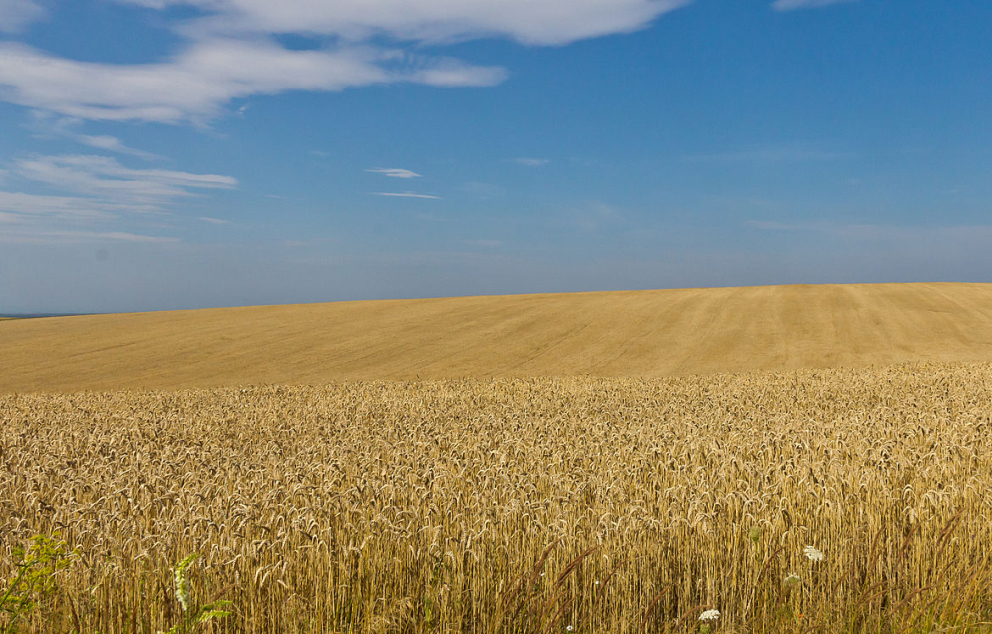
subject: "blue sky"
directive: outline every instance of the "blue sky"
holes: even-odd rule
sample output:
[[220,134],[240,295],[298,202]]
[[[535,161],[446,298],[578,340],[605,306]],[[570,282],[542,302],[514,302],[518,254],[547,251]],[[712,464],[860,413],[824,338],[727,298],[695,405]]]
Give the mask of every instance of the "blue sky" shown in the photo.
[[992,4],[985,0],[503,0],[114,0],[0,0],[0,313],[125,311],[403,297],[830,282],[992,281]]

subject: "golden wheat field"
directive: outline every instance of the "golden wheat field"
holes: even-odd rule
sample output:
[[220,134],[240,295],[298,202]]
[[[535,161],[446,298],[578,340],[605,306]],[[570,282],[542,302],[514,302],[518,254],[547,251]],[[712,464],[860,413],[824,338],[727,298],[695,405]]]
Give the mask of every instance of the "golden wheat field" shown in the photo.
[[324,386],[0,395],[0,574],[10,576],[10,549],[37,534],[59,534],[80,556],[58,575],[59,587],[26,623],[30,632],[157,632],[181,618],[170,567],[189,553],[202,553],[189,572],[194,600],[231,599],[231,616],[210,622],[207,632],[987,632],[992,612],[992,364],[928,363],[886,367],[643,379],[579,377],[402,382],[349,382]]
[[992,284],[884,284],[761,287],[481,297],[235,308],[120,315],[100,315],[8,321],[0,324],[0,392],[95,389],[172,389],[267,384],[324,384],[339,380],[440,379],[576,375],[650,377],[822,367],[858,367],[922,361],[992,362]]

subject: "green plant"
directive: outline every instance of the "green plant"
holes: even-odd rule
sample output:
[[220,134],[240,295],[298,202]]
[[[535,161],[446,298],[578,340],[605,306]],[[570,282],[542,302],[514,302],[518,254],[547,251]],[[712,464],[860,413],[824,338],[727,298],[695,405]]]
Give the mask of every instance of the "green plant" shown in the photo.
[[70,551],[67,543],[58,539],[58,536],[37,535],[31,539],[31,544],[27,550],[16,546],[13,550],[14,560],[14,573],[0,594],[0,631],[4,634],[17,631],[18,624],[26,619],[43,601],[56,593],[58,589],[55,578],[57,573],[71,565],[73,558],[78,555],[78,551]]
[[183,612],[181,620],[170,628],[167,634],[185,634],[192,631],[199,625],[213,619],[223,618],[230,616],[230,612],[221,608],[229,606],[233,602],[225,600],[215,600],[204,605],[196,605],[193,600],[193,592],[192,585],[187,575],[188,570],[199,554],[193,553],[177,563],[174,569],[175,593]]

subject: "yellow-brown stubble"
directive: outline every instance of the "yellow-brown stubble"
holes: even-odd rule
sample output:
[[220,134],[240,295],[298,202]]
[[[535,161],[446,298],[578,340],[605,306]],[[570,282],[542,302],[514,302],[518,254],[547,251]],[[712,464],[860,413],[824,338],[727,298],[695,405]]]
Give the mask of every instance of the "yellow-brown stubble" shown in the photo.
[[918,361],[971,362],[992,361],[992,284],[934,284],[914,284],[785,286],[478,297],[272,306],[4,321],[0,329],[0,392],[133,388],[172,389],[263,384],[320,384],[343,380],[439,379],[478,377],[575,376],[656,377],[713,373],[882,365]]

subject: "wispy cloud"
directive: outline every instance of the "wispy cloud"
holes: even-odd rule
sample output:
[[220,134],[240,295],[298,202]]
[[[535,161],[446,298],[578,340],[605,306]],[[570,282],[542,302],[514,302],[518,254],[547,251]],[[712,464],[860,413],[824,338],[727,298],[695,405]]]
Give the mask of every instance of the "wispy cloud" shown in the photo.
[[45,11],[40,4],[32,0],[0,0],[0,32],[13,33],[19,32],[29,24],[44,17]]
[[68,220],[102,220],[115,218],[119,213],[147,213],[156,209],[146,204],[130,205],[118,203],[115,204],[84,197],[43,195],[6,191],[0,191],[0,211],[6,214],[7,222],[21,222],[40,217]]
[[551,160],[544,158],[519,157],[512,159],[512,162],[529,167],[539,167],[548,164]]
[[163,158],[153,153],[128,146],[117,137],[109,135],[89,135],[80,133],[76,130],[84,124],[83,120],[39,110],[33,110],[29,127],[33,132],[33,137],[41,139],[67,139],[79,144],[92,148],[136,157],[149,161]]
[[407,169],[397,168],[373,168],[365,170],[366,172],[382,174],[390,177],[408,179],[421,177],[422,175]]
[[[161,218],[163,214],[172,214],[175,201],[197,195],[204,190],[231,189],[237,186],[237,180],[231,177],[213,174],[199,174],[170,170],[128,168],[112,157],[84,155],[64,155],[60,156],[37,156],[13,160],[8,184],[0,192],[0,212],[6,225],[17,227],[16,236],[12,232],[7,238],[21,241],[59,239],[75,236],[90,239],[138,240],[142,235],[120,225],[147,224],[149,214]],[[23,189],[40,186],[60,193],[56,194],[30,192]],[[10,190],[13,183],[18,183],[20,191]],[[166,239],[152,236],[149,240],[161,241]]]
[[413,193],[415,192],[404,192],[400,193],[390,192],[373,192],[373,194],[378,196],[393,197],[428,199],[440,199],[440,197],[432,195]]
[[97,231],[63,231],[57,230],[27,231],[9,230],[0,234],[0,243],[17,244],[75,244],[91,242],[105,242],[109,241],[156,244],[175,243],[181,242],[177,237],[155,236],[118,231],[101,232]]
[[231,177],[213,174],[200,174],[160,169],[137,169],[127,168],[111,157],[91,155],[62,155],[37,157],[15,160],[13,171],[22,178],[56,187],[66,191],[90,195],[107,200],[121,200],[133,203],[159,204],[175,198],[193,195],[193,189],[230,189],[237,186],[237,180]]
[[137,157],[149,161],[162,158],[153,153],[129,147],[122,142],[117,137],[106,135],[77,135],[73,138],[82,144],[94,148]]
[[807,8],[813,8],[822,7],[830,5],[855,1],[857,0],[777,0],[772,4],[773,8],[780,11],[784,11]]
[[219,225],[225,225],[230,223],[230,220],[221,219],[210,217],[201,216],[197,219],[210,224]]
[[[501,68],[473,66],[440,58],[403,56],[363,46],[303,51],[286,49],[271,41],[254,38],[250,40],[224,39],[200,40],[170,60],[150,64],[118,65],[76,61],[58,57],[20,44],[0,42],[0,93],[6,101],[82,119],[107,120],[138,120],[174,123],[189,121],[200,124],[218,115],[230,100],[257,94],[275,94],[291,90],[332,91],[353,87],[405,82],[432,85],[492,86],[503,81],[507,74]],[[443,67],[443,76],[431,71]]]

